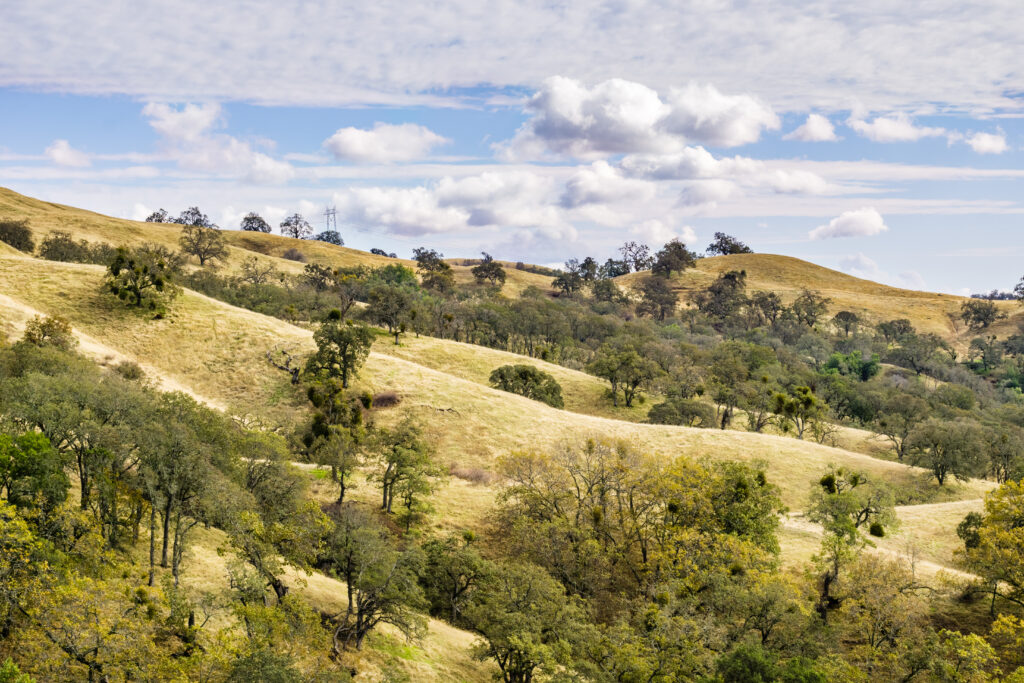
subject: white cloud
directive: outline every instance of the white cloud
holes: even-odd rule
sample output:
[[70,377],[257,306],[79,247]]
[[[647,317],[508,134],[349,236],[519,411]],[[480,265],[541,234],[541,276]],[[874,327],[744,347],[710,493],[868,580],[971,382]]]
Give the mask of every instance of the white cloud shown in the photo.
[[341,128],[323,143],[324,147],[333,154],[336,159],[363,163],[408,161],[424,157],[435,147],[451,141],[437,134],[425,127],[411,123],[395,125],[378,122],[369,130],[351,127]]
[[162,136],[169,155],[184,169],[239,177],[249,182],[260,184],[282,184],[294,177],[294,170],[291,165],[254,150],[251,144],[228,135],[212,133],[213,128],[223,119],[219,104],[203,105],[186,104],[180,110],[164,103],[148,103],[141,112],[147,117],[151,126]]
[[56,139],[45,151],[45,155],[56,164],[60,166],[73,167],[86,167],[91,165],[89,157],[84,153],[71,147],[70,143],[66,140],[62,139]]
[[672,227],[661,220],[651,219],[637,224],[630,229],[630,233],[653,246],[658,247],[674,239],[678,239],[687,244],[693,244],[698,239],[692,227],[684,225],[678,228]]
[[549,154],[581,158],[592,158],[609,154],[632,153],[669,153],[682,149],[688,140],[719,146],[735,146],[757,141],[763,129],[776,129],[780,122],[769,106],[749,95],[724,95],[711,85],[690,84],[683,88],[672,88],[664,101],[654,89],[640,83],[619,79],[606,80],[590,88],[577,80],[561,76],[547,78],[525,106],[532,116],[508,142],[495,146],[506,159],[526,159],[541,158]]
[[947,131],[939,127],[920,127],[915,125],[909,116],[901,112],[891,116],[880,116],[870,121],[851,117],[846,124],[861,135],[873,141],[885,143],[894,142],[907,142],[916,141],[926,137],[936,137],[946,135]]
[[130,215],[131,220],[139,221],[143,221],[153,212],[150,208],[141,203],[137,202],[133,204],[132,211]]
[[770,106],[750,95],[724,95],[714,85],[690,83],[684,88],[671,90],[667,101],[671,109],[665,122],[665,128],[671,133],[714,146],[732,147],[758,141],[762,130],[777,130],[781,124]]
[[840,267],[845,271],[857,277],[865,279],[878,281],[887,279],[887,274],[881,270],[876,262],[861,252],[845,257],[840,260]]
[[766,188],[778,193],[791,194],[822,194],[831,189],[829,183],[816,173],[801,169],[777,169],[762,161],[740,156],[717,158],[702,147],[686,147],[680,153],[664,155],[629,155],[620,163],[625,172],[631,176],[658,180],[682,180],[713,179],[729,181],[746,187],[757,188]]
[[813,240],[835,238],[873,236],[888,230],[882,217],[876,209],[869,207],[845,212],[834,218],[828,223],[817,227],[810,231],[809,236]]
[[[401,0],[381,0],[372,4],[326,3],[297,7],[287,3],[246,3],[185,0],[173,3],[134,3],[129,12],[109,13],[103,0],[38,0],[28,3],[4,3],[5,40],[0,43],[0,86],[94,94],[120,93],[143,99],[178,100],[193,98],[298,105],[437,103],[445,99],[439,92],[453,92],[452,98],[487,101],[494,95],[456,90],[480,85],[534,87],[551,73],[569,73],[593,83],[612,77],[641,80],[662,92],[693,77],[693,70],[731,92],[756,92],[780,109],[842,109],[853,92],[875,111],[909,110],[923,103],[965,110],[1020,107],[1011,94],[1023,91],[1020,7],[1011,2],[929,4],[926,22],[917,3],[868,2],[853,13],[841,0],[823,0],[795,18],[789,5],[728,0],[698,5],[641,0],[596,5],[506,1],[486,6],[470,0],[454,0],[413,7]],[[82,35],[103,37],[99,40],[75,40]],[[338,40],[338,26],[345,27],[345,40]]]
[[742,192],[739,186],[735,183],[727,180],[713,179],[688,182],[680,192],[679,203],[682,206],[713,208],[720,202],[740,196]]
[[142,114],[149,119],[150,125],[165,138],[182,142],[195,141],[212,130],[222,119],[222,108],[217,104],[186,104],[179,110],[165,103],[151,102],[144,106]]
[[835,141],[839,139],[835,132],[834,126],[828,118],[822,115],[813,113],[808,115],[806,121],[799,127],[783,137],[784,140],[794,140],[806,142],[814,142]]
[[980,132],[972,134],[966,138],[967,144],[972,148],[974,152],[981,154],[1001,154],[1009,149],[1006,140],[1005,136],[1001,131],[996,134]]
[[432,185],[407,188],[386,187],[350,188],[335,195],[339,218],[364,230],[377,230],[400,235],[419,235],[437,233],[475,232],[480,229],[523,229],[526,233],[542,235],[554,239],[575,239],[575,229],[565,219],[556,204],[557,194],[551,179],[526,172],[491,172],[460,179],[444,178]]
[[654,188],[649,182],[623,177],[620,171],[604,161],[598,161],[587,167],[581,168],[568,180],[560,201],[563,207],[572,208],[588,204],[604,204],[625,201],[645,201],[654,196]]

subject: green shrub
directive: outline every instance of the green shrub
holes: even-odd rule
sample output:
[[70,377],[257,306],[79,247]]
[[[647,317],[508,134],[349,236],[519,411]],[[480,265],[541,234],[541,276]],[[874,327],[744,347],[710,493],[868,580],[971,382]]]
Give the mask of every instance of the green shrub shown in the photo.
[[648,422],[653,424],[676,425],[709,428],[714,427],[716,422],[714,410],[712,406],[701,401],[690,399],[669,399],[662,403],[653,406],[648,413]]
[[492,386],[499,389],[527,397],[534,400],[540,401],[557,408],[562,408],[564,404],[560,386],[553,376],[531,365],[518,364],[501,366],[492,372],[489,379]]
[[32,253],[35,246],[31,231],[27,220],[0,219],[0,240],[18,250],[27,253]]

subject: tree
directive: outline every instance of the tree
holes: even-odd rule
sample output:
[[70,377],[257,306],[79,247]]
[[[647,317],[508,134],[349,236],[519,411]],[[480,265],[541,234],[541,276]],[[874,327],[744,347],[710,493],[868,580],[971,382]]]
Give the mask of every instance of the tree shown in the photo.
[[467,623],[483,640],[475,649],[475,656],[481,660],[492,659],[498,666],[504,683],[529,683],[534,680],[537,672],[552,673],[571,665],[574,640],[584,622],[583,614],[575,602],[566,596],[564,588],[540,568],[531,565],[499,564],[491,575],[480,586],[465,611]]
[[279,227],[282,235],[288,236],[297,239],[307,239],[312,233],[312,227],[300,214],[296,213],[287,217],[280,223]]
[[889,344],[902,340],[906,336],[915,334],[915,330],[909,319],[895,319],[877,324],[877,330]]
[[1004,426],[998,429],[988,430],[986,434],[986,442],[989,465],[989,471],[998,483],[1002,484],[1011,480],[1018,480],[1024,477],[1024,430],[1011,426]]
[[490,373],[489,381],[491,385],[498,389],[523,396],[535,400],[540,401],[557,408],[563,408],[563,401],[561,387],[552,375],[531,365],[521,364],[500,366]]
[[166,298],[173,298],[179,292],[172,282],[174,270],[170,261],[154,251],[143,248],[132,250],[123,247],[119,247],[113,260],[107,267],[106,288],[123,301],[127,301],[137,307],[142,307],[144,302],[148,300],[150,309],[158,309],[158,294],[164,294]]
[[65,351],[70,351],[78,345],[78,340],[69,322],[60,316],[44,317],[35,316],[26,323],[23,339],[28,343],[38,347],[50,346]]
[[333,529],[327,541],[326,558],[333,573],[346,584],[347,604],[343,613],[332,616],[334,648],[336,655],[351,647],[360,650],[366,636],[381,623],[390,624],[407,638],[419,638],[426,632],[426,620],[418,611],[428,606],[417,579],[423,563],[422,553],[414,546],[404,551],[396,547],[381,524],[372,516],[353,507],[345,506],[340,509],[334,519]]
[[792,308],[794,314],[799,322],[811,328],[815,327],[826,312],[831,299],[822,296],[817,292],[809,290],[803,290],[793,303]]
[[632,270],[637,272],[648,269],[653,265],[654,261],[650,253],[650,249],[647,245],[633,241],[627,241],[619,250],[623,260]]
[[443,294],[451,291],[455,285],[454,274],[450,264],[443,260],[443,254],[434,250],[421,247],[413,249],[413,257],[417,264],[417,270],[420,275],[423,287],[427,289],[431,289]]
[[280,274],[276,267],[270,262],[261,262],[257,256],[247,257],[242,263],[240,279],[248,284],[257,286],[267,284],[271,279],[279,277]]
[[578,264],[575,259],[571,259],[565,263],[566,269],[560,272],[552,281],[552,287],[560,291],[565,295],[572,296],[582,289],[585,283],[579,271]]
[[894,392],[884,403],[879,413],[879,417],[875,424],[877,432],[886,437],[892,444],[898,459],[902,462],[907,453],[907,439],[916,427],[927,418],[930,410],[927,402],[915,396],[902,392]]
[[269,233],[273,230],[268,222],[255,212],[250,212],[242,218],[240,225],[241,230],[245,231]]
[[833,324],[839,329],[843,331],[845,337],[849,337],[850,333],[855,331],[860,323],[860,319],[858,315],[849,311],[839,311],[832,319]]
[[714,282],[705,289],[692,293],[691,298],[698,310],[715,319],[723,321],[738,313],[746,301],[745,291],[746,283],[746,271],[727,271],[719,275]]
[[160,208],[147,216],[144,222],[159,223],[171,223],[175,222],[164,208]]
[[337,379],[324,379],[310,386],[307,395],[316,412],[301,439],[310,460],[318,465],[330,467],[331,479],[340,487],[336,503],[342,504],[347,492],[351,487],[350,478],[355,469],[362,464],[362,457],[366,433],[363,417],[363,406],[358,399],[347,395]]
[[875,483],[862,473],[831,466],[812,489],[811,502],[807,514],[810,520],[822,526],[822,539],[820,553],[814,557],[822,570],[818,611],[824,617],[842,604],[842,598],[834,592],[842,570],[865,545],[872,545],[867,535],[878,537],[884,536],[896,520],[892,496],[888,489]]
[[598,278],[602,280],[615,278],[630,273],[630,266],[626,261],[609,258],[598,270]]
[[393,511],[395,495],[401,496],[408,512],[412,512],[417,497],[432,490],[431,481],[442,473],[433,461],[433,450],[423,437],[421,427],[408,416],[392,429],[380,429],[375,437],[377,469],[368,476],[369,480],[379,482],[382,494],[381,510],[389,514]]
[[782,302],[781,296],[774,292],[762,291],[757,291],[749,299],[749,304],[756,313],[761,324],[770,326],[775,324],[785,307]]
[[655,424],[666,424],[708,428],[715,426],[716,420],[714,408],[706,402],[690,399],[673,398],[653,406],[648,413],[648,422]]
[[962,303],[960,317],[971,330],[980,330],[985,329],[1001,317],[997,306],[994,301],[975,299],[968,299]]
[[660,370],[659,366],[653,361],[640,355],[633,342],[626,340],[615,340],[614,343],[607,342],[598,349],[593,360],[588,366],[588,372],[609,381],[614,406],[618,407],[618,394],[621,389],[626,407],[632,407],[637,391],[655,378]]
[[220,229],[193,225],[185,225],[179,238],[179,243],[184,253],[195,256],[199,259],[200,266],[211,260],[225,260],[229,252]]
[[779,418],[783,431],[789,431],[791,425],[796,431],[799,439],[803,439],[806,429],[822,419],[825,408],[824,402],[814,394],[810,387],[804,386],[795,386],[787,393],[775,393],[773,400],[773,411]]
[[70,481],[64,471],[65,459],[60,453],[53,449],[45,436],[36,432],[27,432],[16,437],[0,432],[0,492],[8,502],[19,508],[39,508],[44,515],[50,515],[67,499]]
[[906,441],[906,447],[912,463],[929,469],[941,487],[950,475],[959,480],[965,480],[980,473],[986,468],[983,433],[979,425],[970,419],[945,420],[931,417],[913,429]]
[[471,271],[478,284],[483,284],[486,280],[493,286],[503,286],[507,277],[504,269],[500,263],[496,261],[487,253],[483,252],[483,259],[481,263],[473,267]]
[[314,341],[317,346],[317,352],[310,357],[306,366],[307,373],[327,377],[337,377],[341,379],[343,388],[348,388],[350,376],[355,376],[368,355],[375,336],[372,330],[365,324],[342,320],[340,315],[330,316],[319,327],[314,334]]
[[891,352],[891,360],[898,364],[909,368],[919,375],[934,361],[940,349],[945,347],[944,341],[935,334],[911,334],[902,337],[899,348]]
[[370,253],[376,255],[382,256],[390,258],[397,258],[397,255],[394,253],[389,253],[382,249],[374,247],[370,249]]
[[984,514],[977,529],[976,543],[962,551],[971,570],[984,578],[987,590],[992,596],[992,609],[994,614],[995,600],[1002,599],[1019,607],[1024,606],[1024,535],[1021,522],[1024,517],[1024,482],[1008,481],[986,495]]
[[641,301],[637,308],[638,312],[650,315],[658,321],[662,321],[674,315],[678,300],[678,293],[674,291],[664,278],[653,276],[647,278],[640,284],[641,294]]
[[652,274],[669,278],[673,272],[683,273],[687,268],[692,268],[696,263],[695,255],[677,238],[665,244],[662,249],[657,252],[652,269]]
[[366,312],[368,319],[375,323],[386,327],[395,340],[395,345],[399,345],[399,335],[406,330],[408,314],[412,307],[413,299],[405,287],[383,284],[371,288],[367,296],[368,305]]
[[705,252],[710,256],[721,255],[749,254],[754,252],[746,244],[722,232],[715,232],[714,239]]
[[35,244],[29,224],[27,220],[0,219],[0,241],[5,243],[20,251],[31,254],[35,248]]
[[198,207],[194,206],[183,211],[173,222],[182,225],[216,229],[217,227]]
[[343,246],[344,242],[339,232],[332,230],[327,230],[316,234],[313,238],[314,240],[336,245],[339,246]]
[[472,544],[475,539],[473,532],[467,531],[460,534],[451,534],[441,539],[432,539],[423,545],[426,560],[421,580],[427,599],[431,606],[431,615],[445,618],[454,625],[460,625],[463,621],[463,612],[473,597],[473,592],[486,580],[493,569],[491,563],[481,557]]

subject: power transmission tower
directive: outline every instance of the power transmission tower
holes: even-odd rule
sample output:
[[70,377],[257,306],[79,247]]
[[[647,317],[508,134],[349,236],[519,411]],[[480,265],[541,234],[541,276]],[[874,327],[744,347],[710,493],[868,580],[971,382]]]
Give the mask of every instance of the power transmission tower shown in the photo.
[[325,231],[337,231],[336,212],[336,206],[325,207],[324,215],[325,217]]

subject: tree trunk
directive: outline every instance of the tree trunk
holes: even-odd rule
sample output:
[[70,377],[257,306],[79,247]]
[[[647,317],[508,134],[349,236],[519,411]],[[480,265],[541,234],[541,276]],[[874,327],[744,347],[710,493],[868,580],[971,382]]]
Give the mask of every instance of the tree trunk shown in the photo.
[[169,535],[169,531],[171,512],[171,503],[169,499],[163,512],[162,529],[162,541],[161,564],[161,568],[168,568]]
[[149,543],[149,565],[148,586],[152,587],[154,585],[155,573],[155,546],[156,524],[156,509],[155,504],[151,506],[151,511],[149,529],[150,536]]

